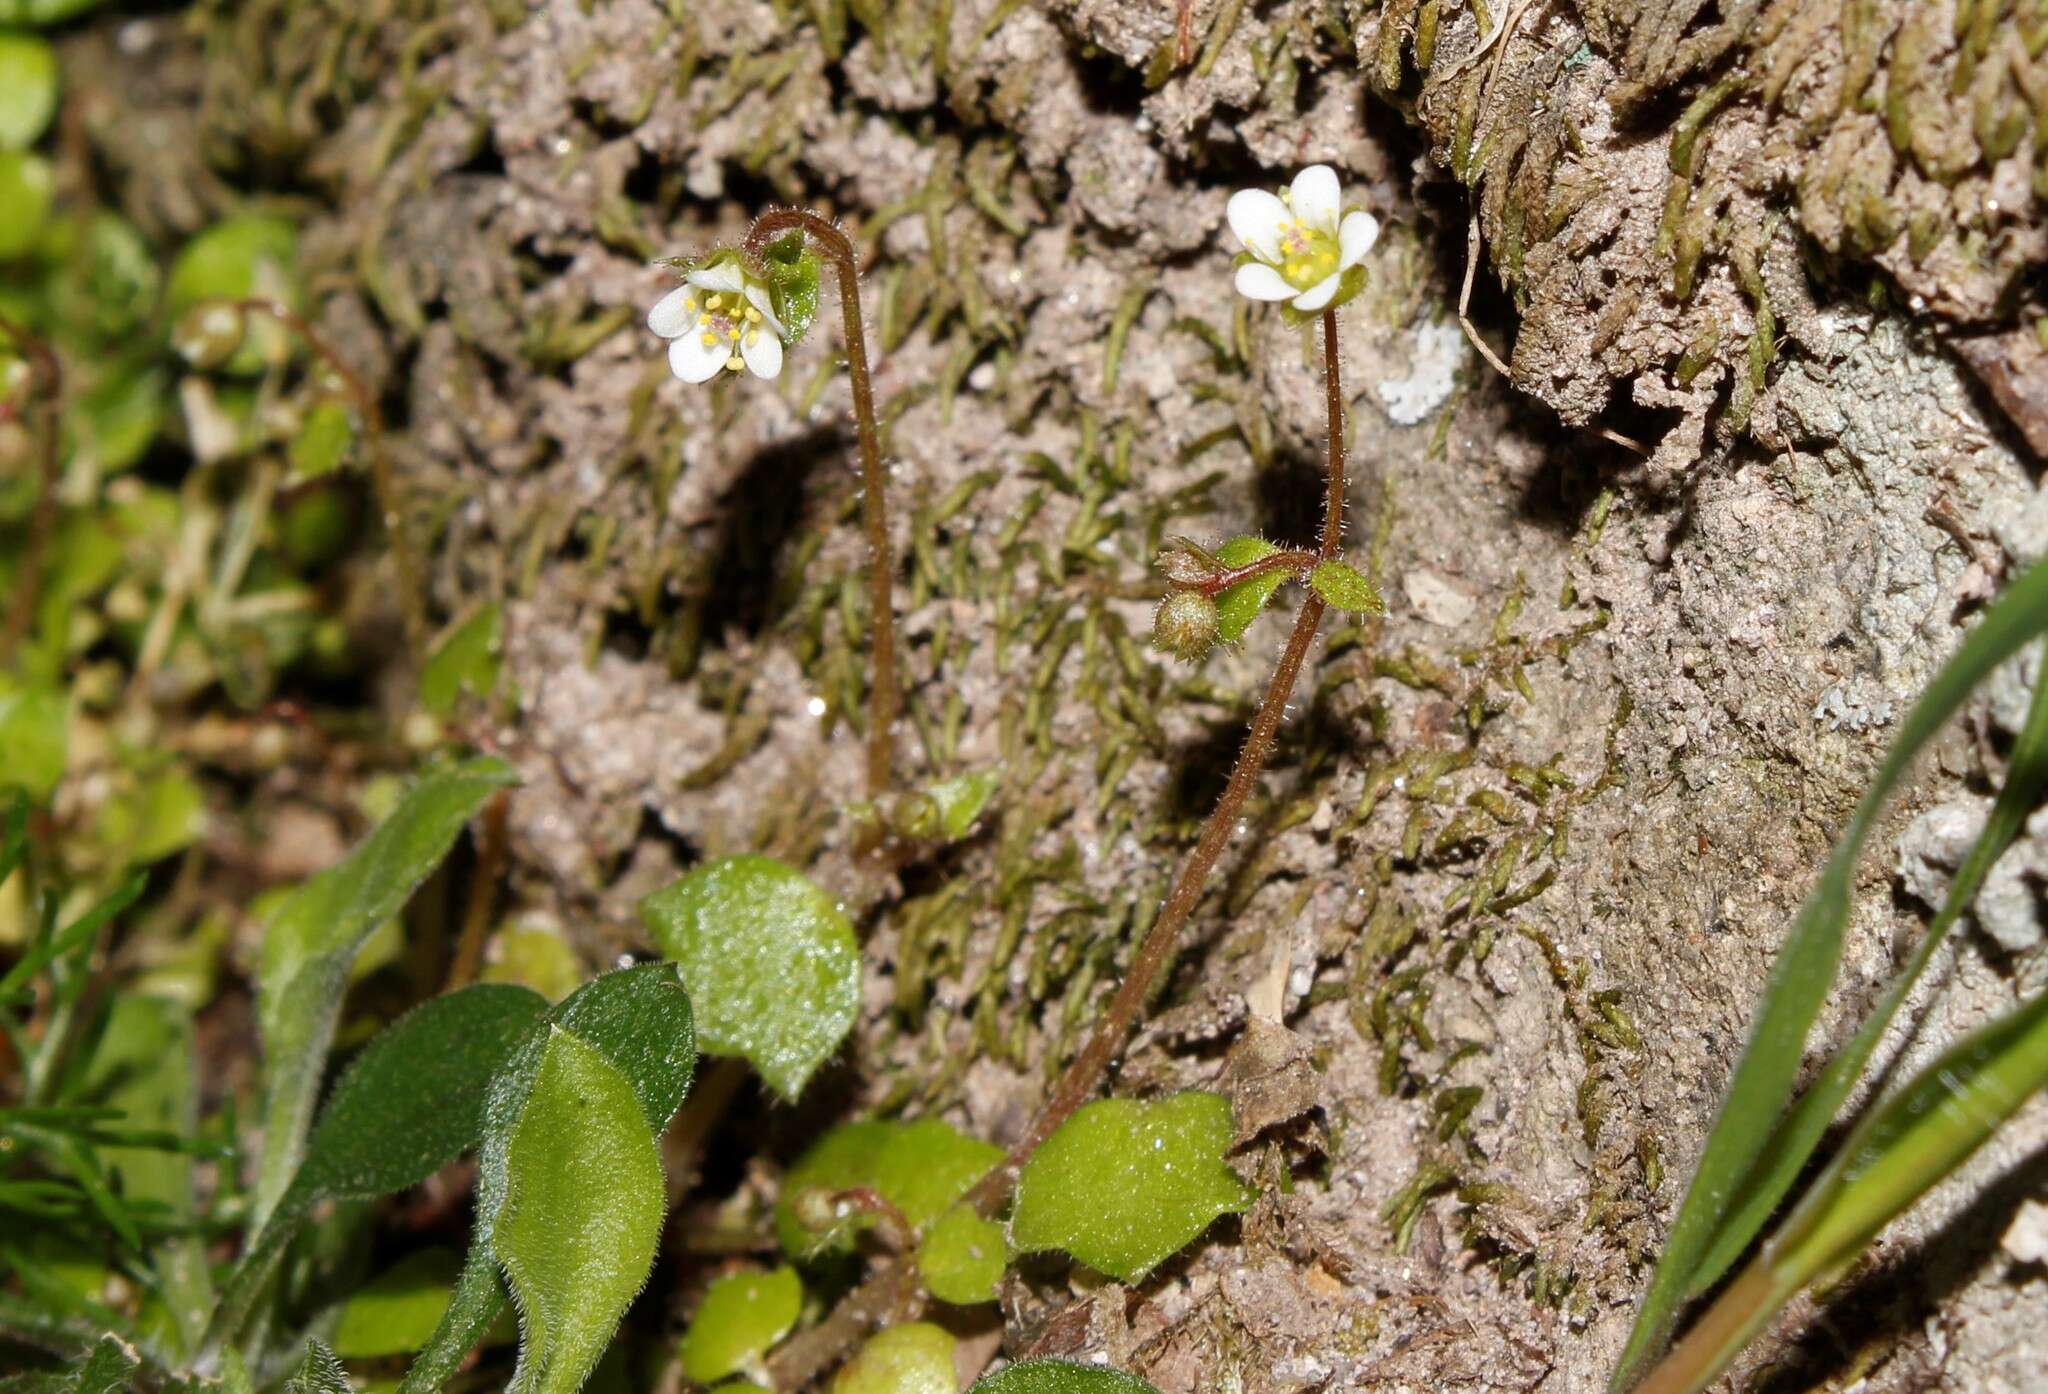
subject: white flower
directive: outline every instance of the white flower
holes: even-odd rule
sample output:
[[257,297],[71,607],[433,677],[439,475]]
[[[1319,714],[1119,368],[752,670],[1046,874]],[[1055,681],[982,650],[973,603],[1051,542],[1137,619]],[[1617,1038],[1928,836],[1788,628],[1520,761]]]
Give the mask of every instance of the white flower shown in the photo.
[[1340,216],[1341,192],[1336,172],[1325,164],[1302,169],[1289,188],[1276,195],[1260,188],[1233,193],[1226,208],[1229,225],[1249,256],[1237,267],[1235,287],[1250,299],[1271,302],[1287,301],[1297,313],[1314,313],[1352,297],[1363,284],[1363,271],[1349,277],[1376,243],[1380,223],[1371,213],[1356,209]]
[[738,372],[743,366],[759,378],[773,379],[782,367],[784,327],[773,311],[768,282],[748,271],[737,255],[727,254],[689,272],[684,283],[657,301],[647,318],[649,329],[670,341],[669,358],[673,374],[687,383],[702,383],[724,370]]

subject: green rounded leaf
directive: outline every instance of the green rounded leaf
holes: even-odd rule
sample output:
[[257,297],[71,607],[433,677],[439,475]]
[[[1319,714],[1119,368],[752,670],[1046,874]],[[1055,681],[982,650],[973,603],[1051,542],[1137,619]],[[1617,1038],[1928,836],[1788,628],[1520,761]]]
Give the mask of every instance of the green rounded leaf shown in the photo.
[[630,1080],[599,1051],[562,1027],[552,1027],[532,1087],[507,1144],[505,1201],[494,1234],[495,1249],[522,1314],[522,1348],[512,1387],[516,1394],[574,1394],[601,1358],[621,1317],[647,1278],[659,1239],[666,1193],[658,1150]]
[[334,1331],[333,1348],[344,1359],[378,1358],[415,1351],[426,1343],[446,1310],[460,1261],[455,1253],[445,1248],[432,1248],[413,1252],[357,1290],[343,1303]]
[[830,1386],[831,1394],[958,1394],[959,1384],[954,1361],[955,1338],[943,1328],[930,1323],[916,1322],[893,1326],[875,1334],[839,1372]]
[[725,1275],[712,1283],[682,1339],[678,1352],[684,1372],[690,1380],[706,1384],[748,1369],[793,1328],[802,1308],[803,1286],[794,1268],[782,1267],[769,1272],[744,1272]]
[[0,261],[25,256],[36,247],[49,215],[54,187],[52,171],[47,162],[30,152],[0,149]]
[[[197,235],[184,247],[173,266],[167,289],[166,318],[174,324],[203,302],[257,297],[279,301],[296,310],[304,300],[298,278],[297,230],[291,222],[271,215],[245,214],[228,218]],[[252,376],[288,354],[291,336],[269,316],[251,315],[242,342],[222,368],[231,375]]]
[[916,1260],[928,1290],[940,1300],[957,1305],[971,1305],[994,1300],[1006,1262],[1007,1246],[1001,1226],[978,1215],[971,1207],[962,1204],[951,1207],[935,1222],[919,1248]]
[[641,914],[656,944],[678,967],[698,1011],[697,1027],[702,1048],[708,1053],[744,1057],[783,1098],[796,1098],[815,1069],[836,1050],[854,1022],[859,1000],[860,959],[851,925],[828,895],[796,870],[766,857],[748,855],[720,859],[699,867],[642,901]]
[[45,130],[55,110],[58,90],[58,70],[55,52],[47,41],[29,34],[0,32],[0,150],[23,150],[33,144]]
[[1194,1239],[1221,1214],[1242,1212],[1254,1195],[1222,1160],[1234,1134],[1230,1106],[1221,1095],[1191,1090],[1150,1102],[1125,1099],[1100,1100],[1079,1110],[1041,1145],[1020,1176],[1011,1228],[1011,1242],[1020,1253],[1060,1249],[1098,1271],[1134,1283]]
[[0,789],[18,789],[34,802],[46,801],[62,778],[68,758],[68,699],[59,689],[38,684],[19,685],[5,674],[0,674]]
[[777,1231],[786,1251],[800,1258],[850,1249],[856,1232],[877,1223],[873,1215],[858,1212],[823,1233],[810,1231],[796,1218],[796,1198],[807,1190],[838,1192],[856,1188],[872,1189],[896,1207],[910,1225],[921,1228],[933,1222],[1004,1157],[1003,1149],[965,1136],[935,1119],[911,1122],[873,1121],[845,1125],[826,1134],[785,1176],[776,1214]]
[[1359,613],[1384,614],[1386,609],[1383,599],[1368,577],[1347,564],[1336,560],[1326,560],[1319,563],[1310,574],[1310,584],[1328,604],[1338,609]]
[[1042,1359],[1019,1363],[979,1380],[968,1394],[1159,1394],[1154,1386],[1134,1376],[1102,1367],[1052,1359]]
[[[1262,574],[1223,590],[1216,598],[1219,637],[1224,642],[1233,643],[1239,640],[1289,574],[1285,569]],[[1228,570],[1247,565],[1281,550],[1261,537],[1243,536],[1228,540],[1214,552],[1215,561]]]

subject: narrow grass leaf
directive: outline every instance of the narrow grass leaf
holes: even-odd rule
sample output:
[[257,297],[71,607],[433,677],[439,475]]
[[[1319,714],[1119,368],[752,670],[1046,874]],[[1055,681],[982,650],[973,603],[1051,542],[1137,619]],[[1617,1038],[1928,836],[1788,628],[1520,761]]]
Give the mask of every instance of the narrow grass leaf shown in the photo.
[[602,1356],[621,1317],[648,1277],[659,1238],[666,1194],[658,1151],[629,1079],[599,1051],[562,1027],[553,1027],[506,1154],[506,1197],[493,1242],[523,1316],[520,1364],[511,1387],[515,1394],[575,1394]]
[[2038,563],[2008,586],[1902,719],[1897,736],[1843,831],[1813,891],[1809,894],[1766,982],[1751,1031],[1643,1301],[1609,1389],[1626,1390],[1666,1340],[1702,1262],[1712,1250],[1791,1098],[1807,1035],[1835,979],[1856,864],[1883,806],[1917,755],[1986,676],[2048,627],[2048,562]]
[[1854,1086],[1890,1024],[1957,919],[1974,898],[1983,881],[2026,822],[2048,780],[2048,680],[2036,683],[2027,718],[2008,764],[2006,778],[1983,828],[1955,875],[1944,900],[1917,949],[1867,1019],[1797,1102],[1764,1148],[1758,1164],[1741,1188],[1715,1241],[1692,1278],[1689,1295],[1697,1297],[1729,1269],[1787,1195]]
[[415,889],[438,866],[469,819],[491,794],[516,782],[512,767],[497,759],[482,757],[425,775],[408,790],[397,808],[343,861],[293,890],[267,924],[257,1009],[269,1078],[264,1151],[255,1191],[250,1233],[258,1231],[282,1198],[298,1168],[351,960],[372,929],[401,910]]

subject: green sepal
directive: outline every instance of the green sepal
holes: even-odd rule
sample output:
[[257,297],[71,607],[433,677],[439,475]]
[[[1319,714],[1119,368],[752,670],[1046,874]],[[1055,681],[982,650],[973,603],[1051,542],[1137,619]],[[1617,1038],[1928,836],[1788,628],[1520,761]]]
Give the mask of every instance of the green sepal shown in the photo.
[[1303,312],[1295,309],[1291,301],[1279,303],[1286,323],[1296,326],[1314,323],[1320,320],[1326,311],[1333,311],[1357,297],[1364,289],[1368,282],[1367,268],[1361,263],[1341,273],[1339,289],[1329,303],[1321,310]]
[[821,273],[819,259],[799,228],[769,242],[762,254],[761,267],[769,284],[771,305],[783,327],[782,339],[785,347],[793,347],[806,335],[815,319],[819,302]]

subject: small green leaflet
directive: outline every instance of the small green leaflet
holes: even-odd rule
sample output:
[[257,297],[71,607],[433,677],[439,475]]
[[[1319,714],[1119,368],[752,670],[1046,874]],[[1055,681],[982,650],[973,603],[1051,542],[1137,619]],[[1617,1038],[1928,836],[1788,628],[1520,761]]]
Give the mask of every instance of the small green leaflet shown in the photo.
[[[1290,573],[1285,568],[1264,573],[1223,590],[1216,598],[1219,621],[1219,637],[1226,643],[1237,642]],[[1231,539],[1215,550],[1214,558],[1223,568],[1232,569],[1250,564],[1281,550],[1275,545],[1259,537],[1242,536]]]
[[728,1274],[713,1281],[684,1335],[678,1352],[685,1376],[698,1383],[709,1384],[733,1374],[746,1372],[794,1327],[802,1308],[803,1286],[794,1268],[782,1267],[769,1272],[749,1271]]
[[1007,1245],[1001,1226],[984,1219],[965,1203],[952,1206],[931,1226],[917,1252],[917,1263],[928,1290],[941,1301],[957,1305],[971,1305],[994,1300],[1007,1260]]
[[979,1380],[968,1394],[1159,1394],[1153,1385],[1133,1376],[1103,1367],[1052,1359],[1041,1359],[1014,1364],[998,1373]]
[[1309,577],[1310,585],[1330,605],[1340,610],[1378,615],[1386,614],[1385,602],[1369,578],[1346,563],[1336,560],[1325,560],[1316,565]]
[[955,1338],[945,1329],[929,1322],[912,1322],[889,1327],[875,1334],[834,1378],[830,1394],[957,1394],[958,1386],[954,1357]]

